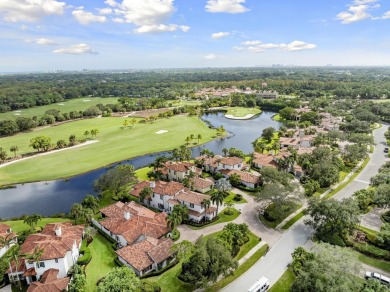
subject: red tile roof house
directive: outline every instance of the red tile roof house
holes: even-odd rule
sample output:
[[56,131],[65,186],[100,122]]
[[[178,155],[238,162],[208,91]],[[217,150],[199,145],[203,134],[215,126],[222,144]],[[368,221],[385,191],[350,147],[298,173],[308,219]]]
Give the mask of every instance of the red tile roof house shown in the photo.
[[59,270],[57,269],[49,269],[44,272],[44,273],[41,278],[40,281],[32,282],[29,287],[28,286],[27,292],[58,292],[67,291],[68,285],[70,281],[69,277],[62,278],[58,278]]
[[139,198],[141,191],[146,187],[151,187],[153,194],[150,200],[145,199],[142,203],[169,213],[173,211],[174,206],[179,204],[186,205],[189,210],[189,219],[193,221],[198,222],[214,219],[217,215],[215,206],[211,206],[206,209],[203,203],[204,199],[210,199],[210,196],[191,191],[182,184],[174,181],[166,182],[161,181],[151,182],[144,181],[136,184],[130,194]]
[[208,179],[204,179],[199,177],[196,177],[192,179],[192,188],[196,191],[200,192],[201,193],[206,193],[211,190],[212,190],[214,186],[214,182]]
[[27,283],[28,284],[41,278],[48,269],[55,269],[59,271],[57,275],[58,278],[62,278],[66,277],[69,270],[77,261],[84,231],[84,226],[80,225],[73,225],[70,222],[58,223],[47,224],[41,233],[33,234],[29,235],[21,246],[20,254],[33,254],[38,250],[42,250],[43,252],[38,261],[31,262],[21,258],[19,266],[17,269],[15,263],[12,263],[7,273],[10,279],[16,279],[18,274],[26,279]]
[[195,158],[195,162],[196,161],[201,165],[202,165],[203,170],[209,172],[217,172],[218,168],[218,161],[223,158],[223,157],[219,155],[215,155],[214,157],[209,157],[205,155],[204,156],[200,156]]
[[2,257],[7,251],[10,247],[17,243],[17,238],[16,234],[12,232],[11,227],[3,223],[0,223],[0,239],[5,239],[8,241],[9,239],[9,243],[6,245],[1,245],[0,243],[0,257]]
[[201,172],[193,163],[187,162],[174,162],[171,161],[167,162],[162,170],[162,173],[165,174],[167,179],[171,181],[181,181],[192,172],[195,174]]
[[157,213],[132,201],[128,203],[117,202],[100,210],[105,219],[99,222],[94,219],[92,223],[124,247],[116,252],[120,261],[127,266],[135,271],[137,275],[142,276],[150,272],[164,267],[171,262],[175,260],[175,255],[171,249],[173,242],[170,238],[165,237],[172,231],[167,226],[167,215],[165,212]]
[[248,172],[241,171],[233,169],[234,170],[221,170],[221,172],[225,177],[229,178],[231,175],[236,174],[240,177],[240,180],[242,184],[249,188],[255,188],[260,185],[261,185],[261,177]]
[[223,158],[217,161],[218,162],[217,167],[218,170],[230,170],[234,169],[237,170],[241,170],[244,166],[244,159],[237,157],[223,157]]

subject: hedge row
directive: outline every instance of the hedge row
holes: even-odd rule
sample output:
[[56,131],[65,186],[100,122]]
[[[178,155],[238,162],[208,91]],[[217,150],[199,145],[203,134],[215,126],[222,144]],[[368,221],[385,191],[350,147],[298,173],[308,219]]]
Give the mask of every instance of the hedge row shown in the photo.
[[90,253],[90,250],[88,246],[87,248],[86,241],[87,240],[83,240],[82,243],[80,250],[80,254],[84,254],[79,258],[78,257],[77,264],[82,265],[86,265],[91,261],[92,257]]

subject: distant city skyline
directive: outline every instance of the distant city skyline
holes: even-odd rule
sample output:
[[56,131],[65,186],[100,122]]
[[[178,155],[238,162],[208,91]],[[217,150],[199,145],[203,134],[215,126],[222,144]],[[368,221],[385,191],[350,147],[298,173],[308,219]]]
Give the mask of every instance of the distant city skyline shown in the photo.
[[390,2],[383,0],[277,0],[273,1],[255,0],[99,0],[90,1],[68,0],[0,0],[0,72],[75,70],[182,68],[271,66],[277,64],[303,66],[390,66],[390,40],[387,33],[390,29]]

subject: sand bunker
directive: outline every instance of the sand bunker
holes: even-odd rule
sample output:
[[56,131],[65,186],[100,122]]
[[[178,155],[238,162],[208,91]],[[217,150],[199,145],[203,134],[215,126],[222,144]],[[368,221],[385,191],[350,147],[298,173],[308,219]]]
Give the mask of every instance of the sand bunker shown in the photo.
[[63,106],[64,104],[65,103],[60,103],[57,105]]
[[20,113],[16,113],[13,115],[20,115]]
[[84,99],[83,102],[88,102],[92,100],[89,99]]
[[20,110],[18,110],[13,112],[17,113],[20,113],[22,111]]
[[168,132],[167,130],[158,130],[160,131],[154,133],[158,134],[162,134]]

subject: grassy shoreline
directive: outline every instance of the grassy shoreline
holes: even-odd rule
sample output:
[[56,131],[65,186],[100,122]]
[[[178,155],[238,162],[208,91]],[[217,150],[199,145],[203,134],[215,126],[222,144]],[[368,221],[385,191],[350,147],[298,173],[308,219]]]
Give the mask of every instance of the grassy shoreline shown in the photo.
[[[137,123],[133,128],[120,129],[124,120],[120,118],[100,118],[84,120],[49,128],[36,132],[25,133],[0,139],[0,142],[6,150],[13,145],[19,146],[19,153],[31,152],[29,145],[30,139],[39,135],[51,137],[53,142],[59,139],[66,139],[73,133],[80,139],[83,135],[84,131],[96,128],[99,129],[98,142],[76,149],[72,149],[30,159],[6,166],[0,169],[0,185],[7,185],[21,183],[43,181],[68,178],[82,174],[126,160],[163,151],[168,151],[185,144],[185,138],[190,134],[201,134],[202,138],[199,144],[193,144],[189,146],[199,146],[216,138],[216,130],[209,129],[206,124],[197,117],[177,116],[168,119],[160,119],[154,123],[142,124]],[[161,129],[169,131],[163,134],[155,134]]]

